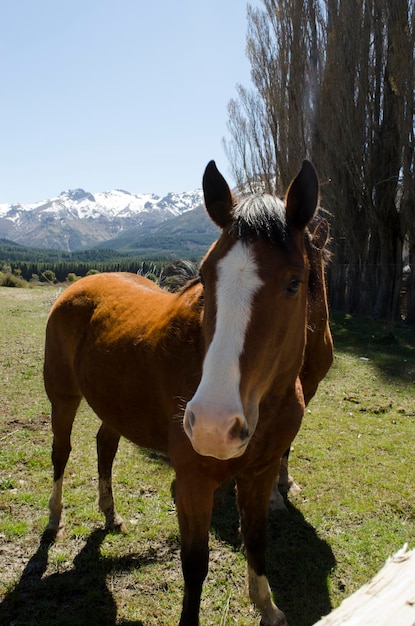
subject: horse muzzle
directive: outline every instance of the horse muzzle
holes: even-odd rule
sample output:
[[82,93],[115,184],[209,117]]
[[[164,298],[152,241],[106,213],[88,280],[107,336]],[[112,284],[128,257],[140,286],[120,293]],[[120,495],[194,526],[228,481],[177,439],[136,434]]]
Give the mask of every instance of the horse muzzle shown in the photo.
[[183,423],[184,429],[195,451],[200,455],[213,457],[223,461],[241,456],[245,451],[250,439],[249,427],[246,419],[241,411],[228,411],[220,410],[216,407],[205,408],[192,401],[186,407]]

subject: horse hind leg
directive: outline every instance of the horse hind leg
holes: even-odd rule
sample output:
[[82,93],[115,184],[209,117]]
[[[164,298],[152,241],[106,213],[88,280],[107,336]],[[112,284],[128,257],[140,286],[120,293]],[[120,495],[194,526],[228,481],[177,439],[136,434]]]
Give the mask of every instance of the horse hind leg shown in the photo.
[[53,442],[52,447],[52,459],[54,475],[54,480],[52,492],[49,501],[49,521],[47,526],[47,530],[55,532],[58,536],[63,530],[63,500],[62,498],[64,473],[71,450],[71,435],[73,422],[81,400],[81,396],[62,396],[51,401],[52,405],[51,419],[52,419]]
[[97,434],[98,473],[99,475],[99,507],[105,517],[107,530],[113,530],[121,532],[126,532],[126,528],[122,518],[115,509],[112,486],[112,469],[113,463],[118,447],[120,436],[117,432],[103,422]]
[[281,458],[279,473],[278,477],[274,484],[270,501],[269,507],[271,511],[276,511],[287,512],[287,508],[284,500],[284,496],[289,494],[293,496],[301,492],[301,488],[296,483],[292,476],[289,473],[288,467],[290,448],[288,448]]
[[289,473],[288,465],[289,461],[290,448],[283,454],[281,461],[279,475],[279,486],[281,491],[288,493],[292,495],[296,495],[301,492],[301,488],[297,485],[293,477]]

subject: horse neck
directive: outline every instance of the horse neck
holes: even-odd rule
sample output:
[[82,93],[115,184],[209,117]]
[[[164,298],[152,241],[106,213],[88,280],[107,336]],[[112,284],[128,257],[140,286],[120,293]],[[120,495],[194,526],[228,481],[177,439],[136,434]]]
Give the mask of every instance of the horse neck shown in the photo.
[[203,288],[199,281],[194,280],[186,284],[180,291],[176,293],[172,309],[173,323],[175,318],[178,320],[183,332],[187,331],[191,334],[196,334],[201,335],[201,330],[203,311]]

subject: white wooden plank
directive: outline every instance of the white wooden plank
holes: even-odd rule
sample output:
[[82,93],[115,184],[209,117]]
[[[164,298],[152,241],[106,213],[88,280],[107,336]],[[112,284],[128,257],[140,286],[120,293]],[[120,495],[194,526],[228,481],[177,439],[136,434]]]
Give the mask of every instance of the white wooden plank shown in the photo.
[[340,606],[317,622],[314,626],[415,626],[415,550],[408,551],[406,543],[403,548],[387,560],[385,565],[372,580],[342,602]]

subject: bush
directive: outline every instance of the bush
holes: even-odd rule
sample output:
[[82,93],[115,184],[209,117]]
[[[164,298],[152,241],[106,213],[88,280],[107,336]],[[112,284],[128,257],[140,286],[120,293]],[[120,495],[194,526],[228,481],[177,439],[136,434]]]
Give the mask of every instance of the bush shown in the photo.
[[55,273],[51,270],[47,269],[40,274],[39,278],[41,282],[55,283],[56,281],[56,277]]
[[65,280],[68,282],[72,283],[78,281],[80,277],[76,275],[77,274],[70,272],[72,273],[68,273]]
[[145,274],[145,278],[146,278],[156,283],[158,283],[158,278],[154,273],[150,272],[149,272]]
[[13,287],[22,288],[27,286],[27,282],[19,277],[9,272],[0,272],[0,286],[7,287]]

